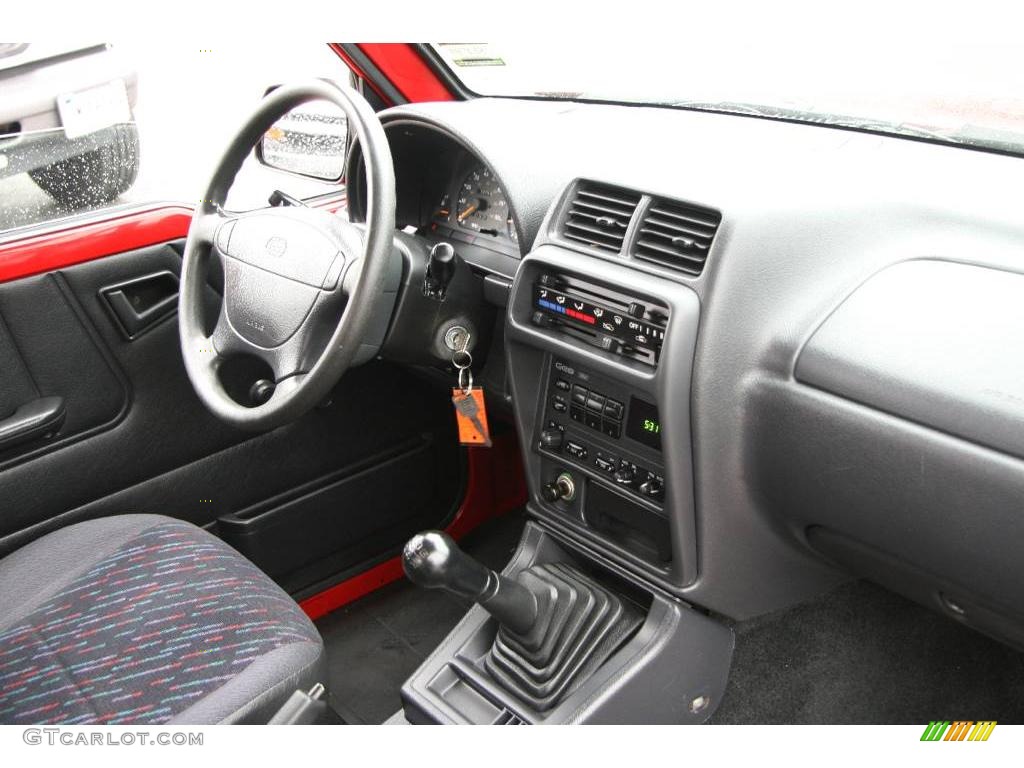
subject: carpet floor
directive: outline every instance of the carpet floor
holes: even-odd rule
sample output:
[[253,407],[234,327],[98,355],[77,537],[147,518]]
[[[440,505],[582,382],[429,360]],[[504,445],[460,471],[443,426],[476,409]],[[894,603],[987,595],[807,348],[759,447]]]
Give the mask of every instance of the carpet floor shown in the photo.
[[[736,648],[725,697],[710,722],[757,724],[926,724],[931,720],[995,720],[1001,723],[1024,723],[1024,655],[888,591],[866,582],[852,582],[813,601],[735,625]],[[399,688],[462,617],[470,604],[441,590],[422,590],[403,579],[317,621],[328,649],[330,705],[348,723],[381,723],[401,708]],[[462,542],[467,551],[498,571],[508,562],[517,544],[525,519],[519,511],[483,525]]]
[[995,720],[1001,723],[1024,723],[1024,655],[904,598],[866,582],[853,582],[813,601],[736,625],[736,648],[726,693],[712,723],[815,724],[925,724],[932,720]]

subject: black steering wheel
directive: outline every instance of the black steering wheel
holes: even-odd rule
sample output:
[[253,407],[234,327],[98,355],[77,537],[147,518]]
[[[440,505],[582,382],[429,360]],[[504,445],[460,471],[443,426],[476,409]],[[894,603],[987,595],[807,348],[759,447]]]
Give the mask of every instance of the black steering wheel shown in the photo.
[[[396,200],[392,157],[382,125],[365,99],[353,89],[317,80],[277,88],[266,96],[230,144],[213,175],[189,230],[182,265],[179,305],[180,340],[186,371],[200,399],[218,418],[243,429],[270,429],[292,421],[322,401],[355,359],[367,329],[373,303],[380,296],[393,246]],[[328,211],[298,206],[269,208],[235,216],[222,210],[234,177],[258,140],[280,118],[296,106],[315,99],[326,99],[343,109],[361,147],[367,182],[366,224],[359,227]],[[217,372],[226,358],[246,353],[262,359],[273,372],[274,393],[262,404],[250,407],[236,402],[224,389]],[[224,287],[220,313],[209,333],[203,310],[210,255],[216,255],[223,267]]]

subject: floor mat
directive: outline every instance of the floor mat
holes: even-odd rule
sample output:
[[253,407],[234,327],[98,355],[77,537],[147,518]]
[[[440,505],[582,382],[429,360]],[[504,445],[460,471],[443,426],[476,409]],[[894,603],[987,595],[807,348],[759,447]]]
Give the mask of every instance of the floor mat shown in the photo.
[[854,582],[809,603],[739,624],[733,664],[725,698],[711,722],[742,723],[927,724],[930,720],[995,720],[1001,723],[1024,723],[1024,655],[901,597],[865,582]]
[[[464,615],[471,603],[441,590],[422,590],[403,579],[316,621],[325,643],[328,661],[328,686],[331,706],[348,723],[381,723],[401,708],[399,688]],[[508,562],[518,543],[526,519],[521,510],[483,524],[460,543],[466,551],[492,568],[499,570]]]

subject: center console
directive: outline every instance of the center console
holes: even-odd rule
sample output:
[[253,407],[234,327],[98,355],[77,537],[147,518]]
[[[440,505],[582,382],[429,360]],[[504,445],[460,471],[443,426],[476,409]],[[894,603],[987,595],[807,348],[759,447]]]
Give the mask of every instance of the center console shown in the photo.
[[543,523],[584,550],[609,559],[648,582],[678,595],[698,577],[689,404],[691,369],[699,321],[699,300],[690,287],[636,270],[627,264],[605,262],[547,243],[534,250],[522,263],[510,300],[507,337],[512,389],[533,499],[530,509]]
[[[704,722],[717,707],[725,687],[733,645],[732,630],[685,603],[684,593],[699,577],[690,419],[690,383],[700,315],[699,297],[687,283],[643,267],[628,258],[590,253],[544,237],[520,265],[509,299],[506,330],[508,372],[529,487],[528,524],[517,553],[502,574],[486,577],[467,565],[472,573],[474,607],[403,688],[404,715],[411,722],[616,722],[669,723]],[[411,557],[429,559],[436,548],[417,545]]]

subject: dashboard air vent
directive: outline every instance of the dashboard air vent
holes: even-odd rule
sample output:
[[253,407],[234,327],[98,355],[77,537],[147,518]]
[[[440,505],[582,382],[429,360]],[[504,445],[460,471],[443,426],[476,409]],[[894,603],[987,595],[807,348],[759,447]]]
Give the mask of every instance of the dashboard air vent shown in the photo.
[[635,238],[632,254],[635,258],[651,262],[670,269],[696,276],[702,272],[714,236],[721,221],[721,214],[712,210],[672,201],[655,199],[647,210]]
[[621,252],[625,236],[631,219],[639,203],[641,194],[591,182],[580,182],[576,188],[565,215],[562,232],[565,238],[604,250],[617,253]]

